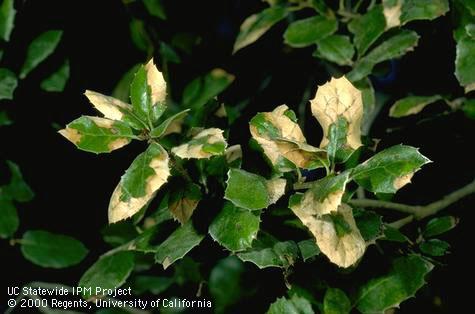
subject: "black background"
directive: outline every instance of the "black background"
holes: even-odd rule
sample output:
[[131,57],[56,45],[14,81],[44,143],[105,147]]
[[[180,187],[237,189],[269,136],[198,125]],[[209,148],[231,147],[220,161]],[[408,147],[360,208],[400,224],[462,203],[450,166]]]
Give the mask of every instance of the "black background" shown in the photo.
[[[131,15],[140,14],[116,1],[27,1],[19,4],[15,28],[1,64],[17,72],[22,65],[29,42],[41,32],[50,29],[65,29],[58,51],[19,84],[14,101],[3,101],[1,105],[16,123],[1,129],[1,160],[9,159],[19,164],[27,181],[37,194],[31,203],[18,205],[21,223],[17,238],[26,230],[41,229],[70,235],[82,240],[91,252],[80,265],[64,270],[44,269],[31,264],[22,257],[18,247],[11,246],[5,241],[0,242],[1,257],[0,298],[3,307],[7,286],[20,286],[32,281],[59,282],[74,286],[81,275],[107,247],[102,240],[99,230],[107,223],[107,207],[110,194],[124,171],[142,147],[143,143],[134,143],[112,154],[96,155],[80,151],[56,133],[52,123],[64,125],[82,114],[92,114],[93,110],[82,93],[88,88],[108,95],[124,72],[136,63],[145,61],[146,56],[135,48],[130,39],[128,25]],[[252,1],[166,1],[169,20],[165,22],[150,21],[164,39],[177,30],[198,34],[203,39],[190,56],[183,56],[183,64],[170,67],[170,79],[177,93],[190,78],[218,66],[236,75],[236,80],[222,98],[231,105],[247,98],[252,99],[231,133],[231,143],[248,143],[247,121],[257,112],[267,110],[284,103],[296,109],[307,85],[315,86],[323,84],[328,78],[327,72],[311,55],[312,49],[293,50],[283,46],[281,37],[284,26],[278,25],[255,44],[232,56],[232,45],[242,19],[263,7],[262,2]],[[397,196],[398,201],[419,204],[430,202],[471,181],[475,176],[472,151],[475,123],[459,112],[420,122],[421,118],[434,116],[446,110],[442,103],[416,117],[402,120],[387,119],[387,106],[376,121],[371,132],[372,137],[381,139],[381,147],[402,143],[422,148],[421,152],[433,161],[415,176],[412,184],[404,188]],[[376,89],[392,95],[390,102],[412,92],[420,95],[441,94],[461,96],[463,92],[453,75],[455,50],[449,17],[443,17],[433,22],[418,22],[410,24],[422,37],[415,51],[393,64],[393,79],[372,78]],[[475,198],[471,196],[450,207],[450,212],[461,219],[459,226],[442,238],[452,243],[451,252],[429,277],[430,286],[418,292],[418,299],[412,299],[401,306],[401,313],[431,312],[450,313],[471,309],[470,294],[471,254],[473,247],[472,219]],[[66,56],[71,60],[71,78],[64,93],[46,93],[40,90],[39,83],[46,75],[59,66]],[[317,144],[322,134],[314,120],[309,114],[305,128],[309,142]],[[270,75],[272,79],[265,90],[258,91],[259,83]],[[5,164],[0,164],[0,174],[3,181],[9,180]],[[434,306],[434,296],[441,299],[442,306]],[[273,284],[263,281],[263,289]]]

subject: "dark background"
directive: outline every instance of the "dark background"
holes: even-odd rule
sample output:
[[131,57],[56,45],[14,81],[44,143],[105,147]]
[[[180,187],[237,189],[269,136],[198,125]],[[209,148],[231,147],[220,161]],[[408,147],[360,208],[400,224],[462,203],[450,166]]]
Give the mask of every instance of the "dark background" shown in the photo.
[[[2,261],[0,298],[3,306],[7,286],[20,286],[32,281],[59,282],[74,286],[83,272],[107,249],[99,231],[107,222],[107,207],[110,195],[121,175],[142,147],[143,143],[134,143],[112,154],[96,155],[80,151],[56,133],[53,123],[64,125],[82,114],[92,114],[93,110],[82,93],[88,88],[108,95],[121,76],[134,64],[145,61],[146,55],[136,49],[130,39],[128,23],[131,15],[141,16],[134,6],[127,8],[119,1],[43,1],[20,2],[11,42],[7,45],[2,65],[18,71],[23,62],[29,41],[47,29],[64,29],[63,38],[56,53],[19,84],[14,101],[3,101],[1,105],[15,122],[12,126],[2,128],[0,158],[14,161],[19,164],[27,181],[37,194],[31,203],[18,205],[21,223],[17,238],[26,230],[41,229],[70,235],[82,240],[90,250],[88,257],[78,266],[64,270],[45,269],[31,264],[22,257],[18,247],[12,247],[5,241],[0,242]],[[190,79],[215,67],[222,67],[237,78],[222,98],[230,106],[250,97],[250,102],[234,126],[230,136],[230,143],[246,143],[249,137],[247,122],[257,111],[265,111],[284,103],[296,109],[307,86],[322,85],[328,78],[327,72],[311,55],[312,49],[291,49],[283,45],[281,38],[285,25],[278,25],[256,43],[231,56],[232,46],[242,20],[264,6],[260,1],[166,1],[169,19],[165,22],[154,20],[148,22],[165,41],[176,31],[190,32],[202,38],[191,55],[181,55],[183,63],[170,66],[170,80],[176,96]],[[430,202],[471,181],[475,176],[472,151],[475,123],[459,112],[432,118],[446,110],[443,104],[438,104],[417,117],[400,120],[389,119],[387,105],[373,126],[370,136],[381,139],[381,147],[402,143],[419,147],[422,153],[433,161],[415,176],[413,183],[398,193],[397,201],[418,204]],[[421,36],[418,48],[399,61],[393,63],[390,77],[372,77],[376,91],[392,94],[389,103],[411,92],[420,95],[440,94],[462,96],[463,92],[453,75],[455,52],[449,16],[431,22],[419,22],[410,24]],[[475,197],[471,196],[452,206],[449,212],[462,219],[457,228],[441,238],[451,243],[451,254],[441,260],[444,265],[436,268],[429,278],[430,285],[418,292],[418,297],[401,305],[401,313],[452,313],[471,309],[469,276],[472,266],[470,255],[473,248],[473,208]],[[40,90],[39,82],[61,64],[65,56],[70,59],[71,77],[64,93],[47,93]],[[305,127],[308,142],[317,144],[322,134],[312,116],[308,115]],[[2,163],[0,167],[1,180],[8,180],[6,165]],[[261,82],[270,77],[268,87],[260,89]],[[434,305],[434,297],[440,298],[441,306]],[[262,282],[264,290],[273,283]]]

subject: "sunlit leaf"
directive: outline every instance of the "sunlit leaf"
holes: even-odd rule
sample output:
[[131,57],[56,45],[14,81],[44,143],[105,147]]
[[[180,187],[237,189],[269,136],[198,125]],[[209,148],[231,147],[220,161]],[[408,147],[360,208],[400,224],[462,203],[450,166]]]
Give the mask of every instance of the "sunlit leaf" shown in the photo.
[[294,112],[284,105],[282,105],[269,112],[259,113],[250,120],[250,132],[253,137],[263,149],[265,154],[273,166],[280,171],[292,171],[295,167],[311,169],[325,166],[327,162],[326,154],[324,150],[312,146],[306,143],[306,140],[299,126],[296,121]]
[[320,148],[326,148],[331,160],[335,159],[341,161],[345,161],[351,154],[355,150],[361,146],[361,126],[363,115],[363,105],[361,92],[352,85],[344,76],[338,79],[332,78],[330,82],[318,87],[315,98],[311,102],[312,114],[316,117],[322,128],[324,133],[323,138],[320,144]]
[[153,143],[149,145],[146,151],[137,156],[129,168],[122,177],[111,197],[109,205],[109,222],[113,223],[130,217],[135,214],[153,198],[157,190],[167,181],[170,174],[169,164],[169,158],[165,149],[158,144]]
[[330,261],[341,267],[345,268],[354,264],[361,258],[365,251],[366,244],[357,227],[352,213],[352,209],[346,204],[341,204],[336,211],[326,215],[321,216],[310,208],[302,206],[302,196],[297,194],[290,198],[289,206],[294,213],[316,238],[316,242],[322,253],[326,255]]
[[199,131],[191,140],[184,144],[177,146],[172,149],[172,153],[179,157],[184,159],[188,159],[192,158],[197,159],[209,158],[216,155],[221,155],[224,153],[227,146],[227,143],[223,136],[223,130],[216,128],[210,128]]
[[131,140],[137,138],[133,133],[129,125],[121,121],[104,118],[89,116],[83,116],[68,124],[65,129],[60,130],[59,133],[75,145],[82,150],[95,153],[107,153],[120,148],[130,143]]

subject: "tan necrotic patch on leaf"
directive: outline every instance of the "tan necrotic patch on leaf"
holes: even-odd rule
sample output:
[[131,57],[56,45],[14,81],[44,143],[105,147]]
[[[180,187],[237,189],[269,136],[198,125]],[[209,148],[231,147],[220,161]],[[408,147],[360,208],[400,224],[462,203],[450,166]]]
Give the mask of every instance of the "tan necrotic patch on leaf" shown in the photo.
[[156,192],[162,185],[166,183],[170,175],[169,162],[169,157],[166,151],[161,147],[161,153],[153,158],[151,160],[148,166],[153,169],[154,173],[146,179],[145,194],[139,197],[133,197],[130,195],[126,195],[127,193],[122,186],[122,181],[118,184],[111,197],[108,213],[109,215],[109,223],[114,223],[132,216],[135,214],[153,198]]
[[273,178],[275,179],[268,180],[267,183],[267,189],[269,196],[269,204],[273,204],[277,202],[285,193],[286,183],[288,182],[284,179],[280,178]]
[[179,157],[183,159],[188,159],[192,158],[197,159],[209,158],[213,156],[223,154],[226,148],[227,144],[225,139],[223,135],[223,130],[216,128],[210,128],[199,131],[189,142],[173,148],[172,153]]
[[[275,166],[282,162],[283,157],[288,160],[298,167],[303,168],[309,168],[313,162],[325,159],[326,155],[324,151],[308,144],[298,124],[292,118],[289,112],[293,114],[285,104],[277,107],[271,112],[264,112],[257,115],[251,120],[250,127],[250,132],[253,137],[263,149],[265,154],[272,164]],[[279,169],[282,171],[288,171],[293,170],[287,167]]]
[[412,182],[411,181],[411,180],[414,174],[414,172],[413,172],[402,176],[395,179],[393,184],[395,189],[398,190],[404,186]]
[[122,110],[132,110],[130,105],[119,100],[115,98],[101,94],[97,92],[86,90],[85,95],[96,109],[103,114],[105,118],[116,120],[122,120],[124,114],[123,114]]
[[60,134],[71,142],[76,145],[80,142],[81,138],[82,135],[76,130],[72,128],[67,127],[57,132]]
[[388,29],[399,26],[401,23],[400,18],[402,5],[404,0],[397,0],[396,2],[392,1],[383,1],[383,13],[385,17],[386,21],[386,29]]
[[339,233],[337,226],[331,215],[326,215],[320,216],[317,211],[313,209],[309,200],[302,199],[301,203],[291,205],[291,208],[294,213],[309,230],[314,235],[316,242],[322,253],[328,257],[331,262],[341,267],[346,268],[354,264],[361,258],[364,253],[366,246],[365,242],[358,229],[354,220],[351,207],[345,204],[340,204],[338,208],[334,214],[340,215],[348,229],[342,234]]
[[311,107],[312,113],[321,125],[324,135],[320,145],[321,149],[325,147],[329,144],[328,136],[329,130],[331,125],[336,122],[339,117],[343,117],[348,122],[347,145],[354,150],[361,146],[361,124],[363,116],[363,107],[361,91],[354,87],[350,81],[344,76],[340,78],[332,78],[331,81],[321,86],[319,86],[315,97],[311,102]]
[[159,103],[164,104],[166,100],[167,92],[167,86],[162,73],[158,70],[153,61],[153,58],[145,65],[145,69],[147,73],[147,82],[151,89],[151,93],[152,105]]
[[241,145],[237,144],[238,145],[233,145],[227,148],[225,152],[225,157],[228,164],[231,163],[236,160],[241,159],[242,159],[242,150]]

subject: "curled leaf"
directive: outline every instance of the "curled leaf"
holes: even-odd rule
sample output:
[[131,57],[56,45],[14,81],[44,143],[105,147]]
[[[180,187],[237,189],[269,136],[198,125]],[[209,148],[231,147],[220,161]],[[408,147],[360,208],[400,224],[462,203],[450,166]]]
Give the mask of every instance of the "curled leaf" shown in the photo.
[[196,159],[209,158],[213,156],[223,154],[225,150],[227,145],[226,141],[223,136],[223,130],[216,128],[208,128],[210,129],[205,129],[199,132],[188,142],[179,146],[173,148],[171,152],[181,158],[186,159],[194,158]]
[[129,168],[123,176],[113,193],[109,205],[109,222],[112,223],[131,217],[136,213],[152,199],[157,191],[167,180],[170,174],[170,170],[168,165],[169,161],[169,157],[166,151],[158,144],[152,143],[147,149],[134,160]]
[[[361,140],[361,126],[363,115],[363,108],[362,95],[361,91],[354,87],[348,79],[344,76],[337,79],[335,78],[323,85],[319,86],[315,97],[311,102],[311,107],[312,113],[321,125],[324,134],[320,146],[322,148],[334,145],[340,146],[334,149],[342,149],[354,151],[362,145]],[[346,133],[346,135],[337,134],[333,137],[332,129],[336,129],[342,132]],[[336,145],[335,141],[340,141]]]
[[131,139],[136,138],[128,124],[123,122],[104,118],[88,116],[82,116],[67,125],[65,129],[60,130],[59,133],[82,150],[95,153],[107,153],[120,148],[130,143]]
[[250,131],[253,137],[259,144],[272,165],[281,171],[291,171],[296,167],[310,169],[321,167],[326,164],[326,152],[308,144],[299,126],[296,122],[295,114],[286,105],[282,105],[269,112],[258,113],[250,122]]

